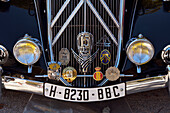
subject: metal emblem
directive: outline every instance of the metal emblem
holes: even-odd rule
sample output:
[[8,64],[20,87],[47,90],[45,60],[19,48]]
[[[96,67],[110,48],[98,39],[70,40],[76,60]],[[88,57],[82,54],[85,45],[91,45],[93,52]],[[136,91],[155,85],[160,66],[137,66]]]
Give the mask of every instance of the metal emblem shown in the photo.
[[79,55],[75,52],[73,51],[75,50],[71,49],[74,56],[74,57],[79,64],[80,64],[83,71],[83,72],[87,72],[89,70],[87,70],[90,65],[96,57],[98,50],[92,55],[91,54],[92,49],[93,45],[94,38],[93,35],[87,32],[82,32],[84,33],[80,33],[77,37],[77,44]]
[[110,67],[106,70],[105,74],[106,78],[110,81],[116,81],[120,76],[120,72],[118,68],[114,67]]
[[59,80],[61,76],[60,70],[55,70],[57,71],[52,70],[48,70],[48,78],[51,79],[59,81]]
[[50,69],[54,70],[58,70],[60,67],[61,66],[57,63],[51,63],[49,66]]
[[0,45],[0,64],[3,64],[7,62],[9,55],[8,51],[7,50],[4,46]]
[[100,70],[102,69],[100,67],[96,67],[95,69],[96,71],[93,75],[93,79],[97,81],[99,81],[103,79],[103,74]]
[[70,61],[70,53],[68,49],[66,48],[62,48],[59,53],[59,61],[60,61],[62,65],[67,65]]
[[81,33],[77,36],[77,44],[78,50],[80,54],[81,55],[85,58],[88,58],[91,54],[91,52],[94,41],[92,34],[85,32]]
[[48,73],[48,77],[49,79],[58,80],[58,82],[61,76],[61,66],[60,68],[61,63],[60,62],[56,63],[57,62],[52,62],[49,64]]
[[101,53],[100,55],[100,59],[103,64],[106,65],[110,62],[111,58],[111,56],[110,52],[106,49],[104,49]]
[[111,46],[111,42],[107,36],[105,36],[101,38],[96,44],[96,46],[109,47]]
[[72,67],[67,67],[63,70],[62,75],[62,77],[66,80],[68,81],[66,82],[71,82],[76,79],[77,75],[77,71]]

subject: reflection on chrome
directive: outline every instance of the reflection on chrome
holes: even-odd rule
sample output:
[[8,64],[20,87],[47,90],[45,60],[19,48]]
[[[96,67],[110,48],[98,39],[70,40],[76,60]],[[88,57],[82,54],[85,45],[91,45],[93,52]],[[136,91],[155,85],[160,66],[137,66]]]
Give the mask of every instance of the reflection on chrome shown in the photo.
[[23,79],[15,77],[5,76],[3,77],[2,78],[2,82],[3,84],[5,89],[15,90],[20,91],[31,93],[40,94],[38,95],[43,95],[43,82],[36,81],[32,80]]
[[[129,94],[141,92],[152,90],[156,89],[163,88],[167,87],[168,79],[168,75],[161,75],[156,77],[152,77],[136,80],[126,82],[126,86],[127,94]],[[23,79],[15,77],[5,76],[4,76],[2,80],[2,84],[3,83],[5,88],[8,89],[22,91],[30,93],[34,93],[36,94],[43,95],[43,87],[44,83],[42,82],[31,80]]]
[[146,63],[150,61],[152,58],[154,54],[154,48],[151,42],[148,40],[142,37],[144,36],[140,34],[139,35],[138,37],[140,38],[132,38],[134,39],[129,41],[131,42],[128,43],[126,52],[128,57],[130,61],[137,65],[141,65]]
[[0,1],[5,2],[9,2],[11,0],[0,0]]
[[40,43],[37,39],[33,38],[27,34],[26,34],[23,39],[20,40],[14,45],[13,52],[16,59],[16,60],[22,64],[27,65],[31,65],[37,62],[39,59],[41,55],[41,48]]
[[167,85],[166,86],[167,81],[167,77],[169,76],[166,75],[161,75],[163,76],[151,77],[142,79],[130,81],[126,82],[126,86],[127,94],[131,94],[134,93],[147,91],[161,88],[165,88]]

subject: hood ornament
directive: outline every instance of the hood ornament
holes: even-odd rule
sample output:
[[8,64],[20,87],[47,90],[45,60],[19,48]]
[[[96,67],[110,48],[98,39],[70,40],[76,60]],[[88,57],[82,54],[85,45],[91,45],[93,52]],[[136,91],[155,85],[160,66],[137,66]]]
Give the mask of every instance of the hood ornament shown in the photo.
[[88,68],[93,61],[96,57],[97,53],[99,49],[92,55],[91,54],[92,49],[94,41],[94,38],[92,34],[87,32],[84,32],[80,33],[77,37],[77,44],[79,55],[75,52],[73,51],[75,50],[71,49],[75,59],[76,59],[76,60],[81,66],[82,70],[84,73],[88,71]]

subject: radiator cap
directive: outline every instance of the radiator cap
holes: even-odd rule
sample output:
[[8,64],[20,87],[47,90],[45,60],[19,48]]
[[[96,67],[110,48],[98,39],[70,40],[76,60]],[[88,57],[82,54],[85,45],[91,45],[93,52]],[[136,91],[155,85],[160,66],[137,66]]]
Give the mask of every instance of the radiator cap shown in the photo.
[[120,72],[118,68],[114,67],[110,67],[106,70],[105,74],[106,78],[110,81],[117,81],[115,80],[119,79],[120,75]]

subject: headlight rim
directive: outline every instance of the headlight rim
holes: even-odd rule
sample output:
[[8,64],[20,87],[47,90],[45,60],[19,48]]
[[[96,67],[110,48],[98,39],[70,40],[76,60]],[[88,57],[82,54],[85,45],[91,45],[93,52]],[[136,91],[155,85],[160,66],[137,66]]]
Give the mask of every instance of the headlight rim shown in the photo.
[[[31,37],[27,38],[29,37],[24,38],[26,37],[23,38],[16,42],[16,43],[13,48],[13,54],[16,60],[20,63],[24,65],[32,65],[36,63],[40,58],[42,53],[42,48],[40,44],[40,41],[39,40],[35,38],[29,38]],[[38,55],[39,55],[37,59],[33,62],[28,64],[21,62],[16,56],[16,54],[14,50],[18,44],[24,42],[24,41],[27,42],[31,43],[36,46],[37,49],[38,47]]]
[[[133,63],[140,66],[141,65],[148,63],[150,61],[152,61],[150,60],[154,57],[155,49],[153,45],[148,39],[144,38],[132,38],[134,39],[129,42],[128,43],[126,46],[126,54],[129,60]],[[148,62],[140,63],[134,61],[136,60],[132,60],[129,56],[129,53],[128,53],[130,49],[130,48],[132,45],[133,44],[139,41],[146,42],[150,44],[153,50],[153,54],[152,55],[149,59],[149,60],[146,61]]]

